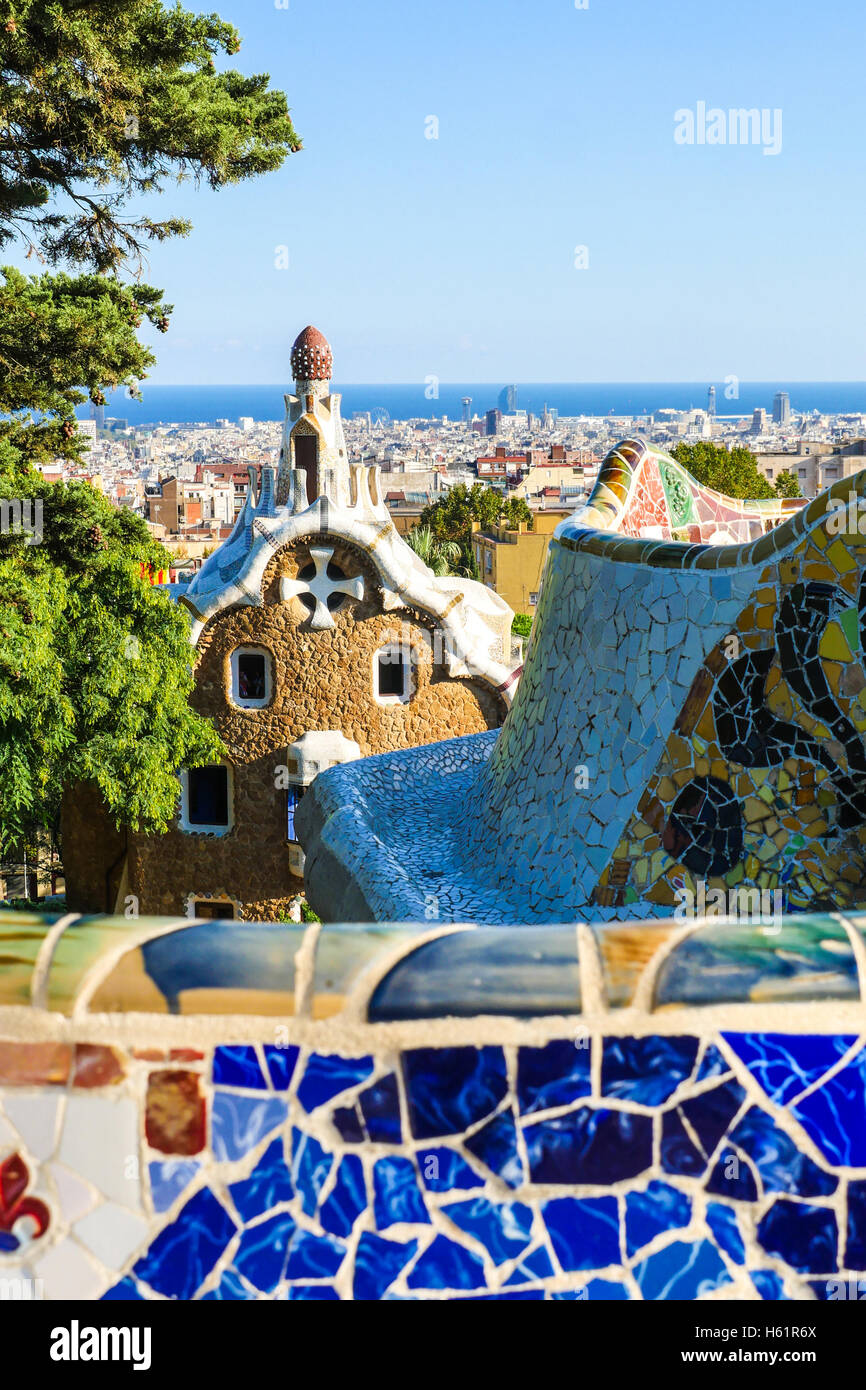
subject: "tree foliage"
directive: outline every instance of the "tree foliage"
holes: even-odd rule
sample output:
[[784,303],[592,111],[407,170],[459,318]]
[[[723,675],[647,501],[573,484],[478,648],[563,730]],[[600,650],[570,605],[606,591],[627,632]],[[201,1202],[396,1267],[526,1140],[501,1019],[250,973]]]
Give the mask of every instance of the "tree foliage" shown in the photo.
[[233,70],[218,72],[214,60],[222,53],[234,56],[241,46],[237,30],[214,14],[198,15],[151,0],[0,0],[0,245],[21,233],[52,263],[76,262],[103,272],[118,270],[127,259],[139,260],[143,244],[190,231],[188,222],[173,217],[158,222],[140,212],[128,220],[122,213],[130,201],[162,190],[169,176],[192,177],[216,189],[277,168],[301,143],[291,123],[284,93],[269,90],[266,75],[246,77]]
[[772,497],[776,495],[766,477],[761,473],[756,456],[744,446],[735,446],[731,449],[708,441],[699,441],[693,444],[678,443],[670,454],[689,471],[696,481],[729,497],[748,500]]
[[147,582],[147,569],[167,567],[169,558],[138,517],[115,509],[87,483],[50,484],[33,468],[57,458],[80,462],[83,447],[74,423],[75,408],[88,398],[101,405],[108,390],[125,384],[134,396],[155,358],[136,333],[145,320],[164,333],[171,310],[160,291],[139,280],[147,246],[190,231],[187,221],[170,216],[159,222],[140,210],[172,179],[193,179],[215,189],[276,169],[300,145],[282,92],[269,90],[269,78],[216,67],[241,47],[236,30],[215,15],[198,15],[156,0],[0,0],[0,247],[20,247],[43,268],[29,276],[10,266],[0,271],[0,851],[22,843],[39,826],[56,826],[63,789],[83,780],[96,783],[117,823],[148,831],[165,829],[178,801],[177,767],[212,762],[222,751],[213,727],[189,708],[192,661],[187,614]]
[[775,494],[781,498],[800,498],[802,494],[798,477],[791,470],[785,469],[778,472],[775,482]]
[[458,567],[461,561],[461,553],[459,545],[453,541],[435,538],[429,526],[416,525],[405,538],[408,544],[435,576],[444,576],[458,573]]
[[63,788],[80,780],[96,783],[117,823],[149,831],[164,830],[175,811],[178,796],[177,767],[214,761],[223,750],[212,726],[193,712],[187,700],[193,684],[188,616],[148,581],[149,566],[167,566],[169,555],[154,543],[142,519],[115,508],[87,483],[49,484],[34,474],[24,501],[23,526],[17,520],[22,491],[0,477],[0,702],[0,854],[18,843],[36,825],[56,827]]
[[477,482],[468,488],[463,484],[457,484],[442,498],[424,508],[419,519],[418,528],[428,529],[436,542],[454,542],[459,548],[463,573],[474,575],[476,570],[472,549],[472,524],[477,523],[481,530],[488,530],[501,523],[515,529],[521,521],[532,528],[532,514],[525,500],[516,498],[507,499],[497,490]]

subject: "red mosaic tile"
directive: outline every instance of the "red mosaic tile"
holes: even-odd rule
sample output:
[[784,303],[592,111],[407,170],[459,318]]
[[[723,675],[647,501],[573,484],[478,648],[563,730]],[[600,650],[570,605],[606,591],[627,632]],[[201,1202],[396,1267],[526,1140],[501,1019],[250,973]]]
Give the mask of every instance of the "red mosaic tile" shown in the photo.
[[151,1073],[148,1080],[145,1120],[145,1131],[148,1144],[161,1152],[179,1155],[190,1155],[200,1152],[206,1141],[206,1101],[199,1088],[201,1078],[195,1073],[183,1070],[159,1070]]

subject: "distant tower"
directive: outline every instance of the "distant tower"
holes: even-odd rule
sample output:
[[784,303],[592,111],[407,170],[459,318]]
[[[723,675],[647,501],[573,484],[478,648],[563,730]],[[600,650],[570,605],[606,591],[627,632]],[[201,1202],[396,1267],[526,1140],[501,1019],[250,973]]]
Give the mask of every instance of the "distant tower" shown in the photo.
[[462,420],[465,425],[471,423],[472,414],[471,410],[472,404],[472,398],[468,397],[464,397],[462,400]]
[[517,408],[517,385],[508,385],[503,388],[499,395],[498,400],[499,407],[502,412],[507,414],[514,413]]
[[716,417],[716,395],[715,388],[712,384],[708,389],[707,408],[707,414],[712,419]]
[[502,412],[497,408],[486,411],[486,434],[489,436],[495,436],[500,432],[501,426]]
[[95,421],[97,430],[104,430],[105,426],[105,409],[104,405],[96,405],[91,402],[89,413],[90,419]]
[[774,395],[773,412],[773,420],[775,424],[786,426],[790,421],[791,412],[788,392],[780,391]]

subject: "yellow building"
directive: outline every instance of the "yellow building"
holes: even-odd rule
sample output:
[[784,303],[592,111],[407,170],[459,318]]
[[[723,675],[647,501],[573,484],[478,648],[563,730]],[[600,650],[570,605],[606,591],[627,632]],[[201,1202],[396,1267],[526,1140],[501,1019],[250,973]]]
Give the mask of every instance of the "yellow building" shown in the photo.
[[551,536],[556,526],[569,512],[551,509],[533,513],[533,529],[529,530],[526,523],[520,523],[518,530],[498,526],[489,531],[474,530],[473,549],[481,581],[505,600],[515,613],[534,615],[541,586],[541,577]]

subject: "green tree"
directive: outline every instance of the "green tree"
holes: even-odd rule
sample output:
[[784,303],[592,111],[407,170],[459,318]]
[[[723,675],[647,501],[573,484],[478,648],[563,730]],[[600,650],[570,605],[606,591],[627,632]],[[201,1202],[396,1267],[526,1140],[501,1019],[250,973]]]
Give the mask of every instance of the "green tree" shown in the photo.
[[748,500],[772,497],[776,495],[766,477],[760,471],[757,458],[747,448],[737,445],[731,449],[708,441],[699,441],[693,444],[679,443],[671,451],[671,456],[683,465],[698,482],[729,497]]
[[785,469],[778,472],[775,482],[775,494],[781,498],[798,498],[803,496],[798,478],[792,471]]
[[457,484],[442,498],[424,508],[419,519],[418,527],[429,529],[434,540],[454,542],[459,547],[463,572],[475,576],[477,571],[472,551],[472,525],[476,522],[481,530],[489,530],[501,522],[513,528],[522,520],[532,526],[532,515],[525,501],[513,498],[507,500],[495,489],[476,482],[468,489],[465,484]]
[[149,0],[0,0],[0,246],[20,246],[44,268],[29,277],[9,265],[0,272],[0,848],[18,845],[40,826],[55,826],[63,789],[81,780],[96,783],[117,823],[149,831],[165,830],[177,802],[176,767],[212,762],[222,751],[213,728],[188,707],[192,679],[188,616],[148,583],[147,571],[170,560],[139,518],[114,509],[88,484],[49,485],[33,467],[56,458],[79,461],[83,452],[73,413],[87,399],[104,404],[106,390],[123,385],[135,396],[155,357],[136,335],[144,320],[165,333],[171,306],[139,277],[147,245],[191,230],[182,218],[155,220],[135,209],[172,179],[193,179],[215,189],[276,169],[300,145],[282,92],[269,90],[269,78],[217,70],[216,60],[239,51],[238,32],[215,15],[199,15]]
[[215,761],[223,749],[211,724],[194,713],[187,701],[193,684],[188,617],[148,580],[150,566],[166,567],[170,556],[153,541],[142,519],[115,508],[87,483],[51,484],[36,476],[30,479],[25,504],[9,478],[0,482],[0,653],[0,853],[7,853],[40,826],[57,829],[62,791],[80,780],[96,783],[117,823],[149,831],[164,831],[177,806],[176,767]]
[[442,576],[456,574],[461,560],[460,547],[456,542],[435,538],[430,527],[415,526],[406,537],[406,542],[436,576]]

